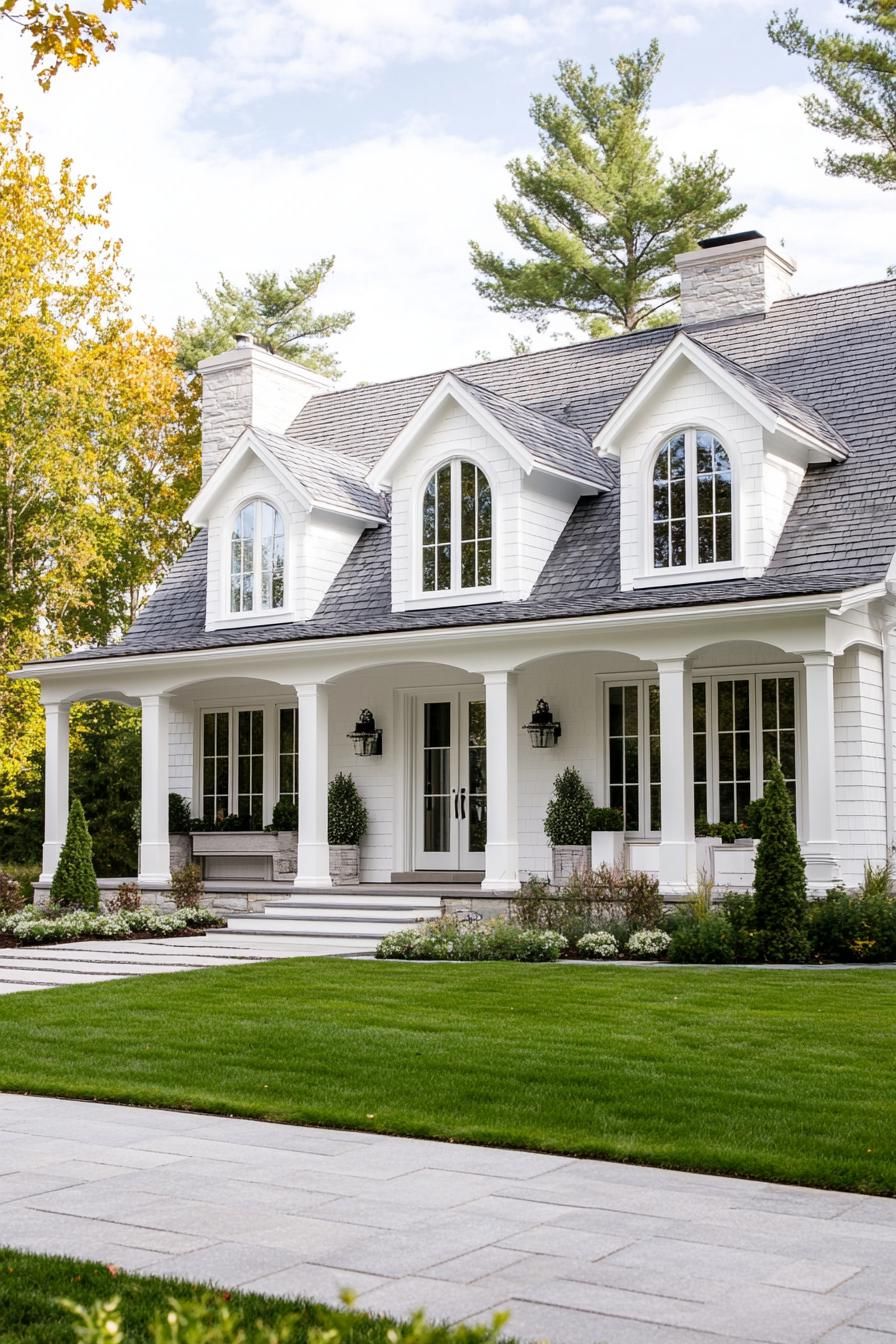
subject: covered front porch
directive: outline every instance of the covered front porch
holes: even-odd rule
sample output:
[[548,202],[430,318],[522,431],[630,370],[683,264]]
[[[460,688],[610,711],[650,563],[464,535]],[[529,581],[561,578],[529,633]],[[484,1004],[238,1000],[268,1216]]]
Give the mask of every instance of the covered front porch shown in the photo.
[[[360,847],[360,882],[375,885],[435,880],[497,894],[514,892],[529,875],[550,876],[553,856],[542,824],[555,777],[566,766],[577,768],[597,804],[624,812],[627,864],[655,873],[670,900],[688,894],[713,856],[702,830],[739,819],[763,789],[765,759],[775,754],[791,787],[810,884],[817,890],[859,876],[864,861],[882,862],[888,850],[890,762],[883,730],[888,694],[880,634],[870,621],[844,620],[812,599],[781,613],[703,612],[688,617],[590,618],[580,621],[320,642],[311,647],[274,645],[46,666],[42,687],[47,729],[46,806],[42,882],[51,880],[63,840],[68,807],[68,710],[77,699],[111,696],[141,706],[143,721],[141,827],[138,882],[145,891],[164,891],[184,853],[168,827],[168,793],[180,794],[203,827],[192,839],[209,883],[312,892],[334,887],[327,827],[327,788],[336,772],[351,773],[367,810],[368,826]],[[551,745],[535,746],[526,727],[539,700],[547,701],[561,730]],[[371,712],[379,736],[373,750],[360,750],[356,730],[363,709]],[[272,830],[276,805],[296,804],[297,829]]]

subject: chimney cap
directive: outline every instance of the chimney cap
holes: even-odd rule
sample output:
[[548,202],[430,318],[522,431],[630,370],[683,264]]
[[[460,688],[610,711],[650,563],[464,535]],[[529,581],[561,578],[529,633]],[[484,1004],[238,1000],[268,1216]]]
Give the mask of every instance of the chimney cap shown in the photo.
[[254,343],[252,335],[249,333],[235,333],[235,343],[237,347],[243,347],[252,346]]
[[740,232],[717,236],[698,241],[698,249],[710,249],[740,243],[754,241],[765,241],[764,235],[754,229]]

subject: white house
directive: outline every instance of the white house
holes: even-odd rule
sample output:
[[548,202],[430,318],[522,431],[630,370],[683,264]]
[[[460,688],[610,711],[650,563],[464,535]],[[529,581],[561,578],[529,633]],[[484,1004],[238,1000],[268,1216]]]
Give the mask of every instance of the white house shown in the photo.
[[[141,885],[159,891],[169,879],[168,791],[184,794],[196,816],[245,815],[262,827],[281,797],[299,800],[294,888],[308,893],[331,885],[326,826],[326,784],[337,770],[351,770],[371,815],[360,858],[363,884],[436,874],[502,893],[552,865],[542,821],[555,775],[567,763],[578,767],[598,802],[623,808],[629,863],[657,873],[667,895],[685,893],[698,875],[695,817],[735,821],[763,787],[764,760],[774,752],[795,794],[799,832],[813,888],[859,879],[865,861],[882,862],[894,841],[893,560],[896,553],[896,281],[791,298],[792,262],[755,232],[710,240],[681,258],[681,325],[344,391],[248,342],[203,363],[203,486],[187,513],[197,535],[121,643],[31,665],[21,674],[40,680],[47,730],[45,881],[53,874],[67,815],[67,713],[76,700],[107,697],[143,707]],[[524,727],[543,698],[563,730],[554,744],[536,749]],[[350,734],[365,708],[381,732],[381,754],[356,756]],[[252,884],[261,874],[248,853],[215,874]]]

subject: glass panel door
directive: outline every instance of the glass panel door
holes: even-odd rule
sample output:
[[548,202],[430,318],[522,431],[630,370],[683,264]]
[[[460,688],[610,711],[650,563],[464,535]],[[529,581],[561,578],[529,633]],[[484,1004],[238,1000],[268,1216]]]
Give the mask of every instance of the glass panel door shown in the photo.
[[745,677],[717,681],[717,736],[719,821],[732,822],[740,820],[752,797],[751,774],[751,710],[750,679]]
[[262,825],[264,764],[263,741],[263,710],[238,710],[237,715],[237,753],[236,757],[237,779],[236,811],[239,817],[250,824],[250,829],[260,829]]
[[484,869],[487,832],[487,777],[486,710],[484,699],[471,699],[468,693],[461,693],[461,719],[463,727],[464,757],[461,763],[460,798],[460,866],[465,869]]
[[207,712],[203,714],[202,779],[202,817],[207,822],[222,821],[229,811],[229,791],[230,783],[229,760],[229,733],[230,719],[229,710]]
[[456,781],[456,733],[457,695],[422,703],[420,780],[419,787],[420,823],[418,827],[418,843],[417,864],[423,868],[457,867],[458,831],[453,813],[460,810]]
[[639,769],[640,763],[640,737],[639,684],[609,685],[608,692],[609,805],[623,812],[626,830],[637,833],[641,830]]

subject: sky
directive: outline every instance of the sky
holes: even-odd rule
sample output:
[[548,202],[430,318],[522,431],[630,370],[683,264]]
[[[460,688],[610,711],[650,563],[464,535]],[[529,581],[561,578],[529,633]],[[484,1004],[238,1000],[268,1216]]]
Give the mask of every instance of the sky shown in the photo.
[[[36,145],[52,162],[68,156],[112,198],[111,219],[133,277],[134,308],[162,329],[203,310],[196,286],[212,287],[219,272],[238,281],[251,269],[288,270],[333,253],[337,264],[320,297],[322,309],[353,309],[356,323],[333,343],[344,369],[343,384],[394,378],[472,361],[482,349],[497,357],[511,353],[509,336],[534,334],[531,326],[491,313],[474,289],[467,242],[509,250],[493,201],[508,191],[507,160],[538,148],[527,108],[532,93],[550,91],[559,60],[570,57],[610,77],[612,58],[658,37],[666,58],[655,92],[652,126],[665,156],[695,155],[715,149],[734,171],[733,192],[749,208],[739,227],[757,228],[796,257],[800,293],[880,279],[896,257],[896,198],[859,183],[828,178],[816,165],[826,139],[808,126],[798,103],[809,88],[806,65],[778,50],[764,32],[775,0],[279,0],[149,0],[139,10],[114,16],[120,44],[93,69],[62,73],[46,95],[31,76],[29,51],[10,23],[0,24],[0,91],[23,111]],[[814,27],[843,21],[842,7],[827,0],[803,0],[799,10]],[[535,339],[536,348],[565,337],[569,324]]]

